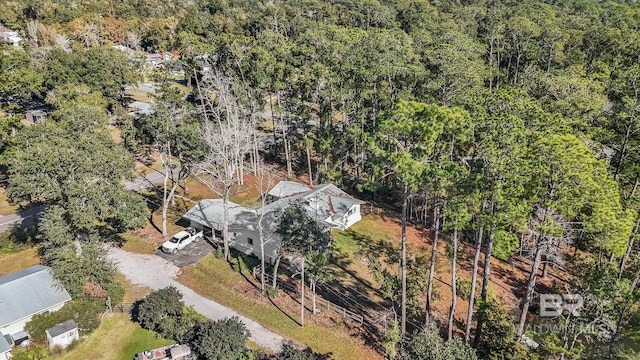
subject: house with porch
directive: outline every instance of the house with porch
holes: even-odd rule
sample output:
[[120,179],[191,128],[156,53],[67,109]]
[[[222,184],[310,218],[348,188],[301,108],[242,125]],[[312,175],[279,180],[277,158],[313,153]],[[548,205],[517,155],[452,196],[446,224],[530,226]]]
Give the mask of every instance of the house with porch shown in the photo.
[[[294,203],[300,203],[310,216],[330,228],[344,230],[361,220],[360,206],[365,202],[354,198],[332,184],[324,184],[311,187],[293,181],[281,181],[267,193],[267,203],[264,207],[257,209],[248,208],[230,201],[228,207],[230,246],[241,252],[261,258],[264,256],[267,262],[274,263],[276,256],[276,251],[279,246],[279,239],[273,233],[278,212]],[[192,227],[207,231],[216,238],[221,238],[224,216],[223,200],[219,199],[206,199],[201,201],[183,215],[183,219],[189,222]],[[258,226],[261,219],[265,236],[270,241],[266,241],[264,255],[260,248],[260,230]]]
[[54,312],[63,307],[65,303],[72,299],[66,290],[58,281],[54,279],[52,271],[48,266],[36,265],[26,269],[0,277],[0,336],[6,340],[12,345],[17,345],[28,339],[28,335],[25,331],[25,324],[30,321],[33,316],[49,312]]

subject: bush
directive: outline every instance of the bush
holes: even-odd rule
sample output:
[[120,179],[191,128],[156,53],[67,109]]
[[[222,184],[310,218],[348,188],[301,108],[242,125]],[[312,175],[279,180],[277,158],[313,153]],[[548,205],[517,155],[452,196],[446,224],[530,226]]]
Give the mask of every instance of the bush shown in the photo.
[[151,293],[135,304],[132,313],[133,321],[137,322],[144,328],[156,332],[165,338],[172,339],[178,342],[182,342],[186,333],[192,324],[195,322],[196,318],[192,312],[185,313],[182,299],[182,295],[174,286],[170,286]]
[[459,278],[457,279],[456,280],[456,291],[458,295],[459,296],[464,299],[467,300],[469,299],[471,292],[471,285],[472,285],[470,281],[463,279]]
[[459,337],[451,341],[446,341],[440,336],[437,328],[433,324],[423,331],[417,332],[404,339],[403,353],[401,358],[409,360],[418,359],[431,359],[454,360],[475,360],[478,358],[474,349],[462,342]]
[[192,330],[189,337],[189,344],[194,353],[201,359],[216,360],[241,360],[246,358],[247,354],[246,342],[250,334],[244,323],[236,316],[216,321],[199,322]]
[[285,344],[280,352],[270,357],[267,357],[267,359],[272,360],[320,360],[327,359],[327,357],[321,354],[313,352],[311,349],[307,348],[303,350],[296,349],[296,348],[288,344]]
[[31,341],[37,344],[46,344],[46,339],[45,330],[65,321],[72,319],[77,323],[80,335],[87,335],[94,331],[99,325],[99,315],[104,309],[104,305],[101,300],[93,300],[91,301],[79,300],[68,302],[63,308],[56,312],[42,314],[34,316],[26,325],[25,329],[31,335]]

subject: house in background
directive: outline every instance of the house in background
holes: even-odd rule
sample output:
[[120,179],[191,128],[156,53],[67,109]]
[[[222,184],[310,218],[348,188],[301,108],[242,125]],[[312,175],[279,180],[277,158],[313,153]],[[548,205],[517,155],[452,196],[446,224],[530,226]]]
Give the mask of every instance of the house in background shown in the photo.
[[54,279],[53,274],[50,268],[42,265],[36,265],[0,278],[0,337],[9,336],[12,344],[16,344],[26,339],[27,335],[24,331],[25,325],[35,315],[59,310],[67,302],[72,299],[64,287]]
[[135,101],[128,105],[127,105],[126,109],[129,115],[133,116],[138,115],[152,115],[155,111],[153,103],[146,102],[140,101]]
[[72,319],[56,325],[46,330],[45,332],[49,346],[49,349],[52,350],[56,347],[65,348],[71,344],[75,340],[79,340],[79,336],[78,327],[74,320]]
[[25,120],[30,124],[37,124],[42,123],[46,120],[47,116],[47,112],[42,109],[33,109],[35,110],[30,110],[25,112]]
[[[312,188],[300,183],[289,181],[282,181],[267,193],[268,204],[259,209],[253,209],[231,202],[228,207],[230,246],[241,252],[262,258],[264,255],[266,262],[273,263],[276,257],[276,251],[281,241],[272,233],[278,212],[294,203],[300,203],[308,215],[329,228],[344,230],[361,220],[360,205],[365,202],[352,197],[332,184],[323,184]],[[189,221],[191,227],[198,229],[208,230],[217,238],[221,238],[224,215],[223,203],[221,199],[204,199],[183,215],[183,219]],[[271,229],[267,235],[271,240],[265,244],[264,254],[261,253],[258,223],[262,216],[264,229]]]

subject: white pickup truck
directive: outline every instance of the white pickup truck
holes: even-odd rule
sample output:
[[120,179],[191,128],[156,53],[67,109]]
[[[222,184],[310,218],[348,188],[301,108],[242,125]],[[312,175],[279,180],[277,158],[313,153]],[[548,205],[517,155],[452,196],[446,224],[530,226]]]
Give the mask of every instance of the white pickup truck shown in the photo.
[[162,247],[162,251],[166,253],[175,254],[179,250],[181,250],[192,242],[196,242],[203,238],[203,231],[198,232],[193,228],[189,227],[182,231],[179,232],[174,235],[170,239],[163,243]]

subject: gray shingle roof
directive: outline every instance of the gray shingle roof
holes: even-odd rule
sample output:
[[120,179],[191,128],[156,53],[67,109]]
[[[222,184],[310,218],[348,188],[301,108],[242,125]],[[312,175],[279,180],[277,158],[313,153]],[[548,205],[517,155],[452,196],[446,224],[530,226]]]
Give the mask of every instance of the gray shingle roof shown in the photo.
[[11,350],[11,346],[2,334],[0,334],[0,354],[7,352]]
[[16,321],[25,318],[55,306],[71,300],[70,295],[54,278],[50,268],[42,265],[36,265],[24,270],[0,277],[0,327],[3,327]]
[[279,198],[283,198],[302,193],[307,192],[312,189],[307,186],[298,182],[288,181],[281,181],[269,191],[267,194]]
[[77,328],[77,325],[73,319],[71,319],[56,325],[50,328],[45,331],[51,337],[55,337],[68,332],[69,331],[74,329]]
[[[221,230],[223,226],[224,215],[223,203],[223,199],[203,199],[182,216],[183,218],[194,221],[198,223],[212,228],[217,230]],[[229,222],[229,230],[233,231],[235,225],[240,229],[245,229],[249,226],[255,223],[255,210],[247,208],[232,202],[228,202]]]

